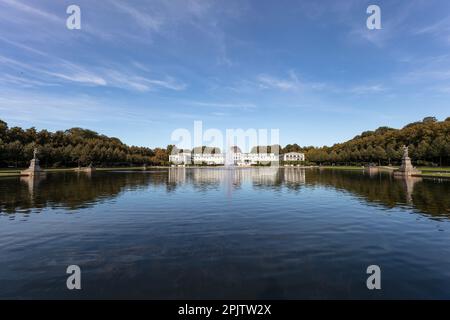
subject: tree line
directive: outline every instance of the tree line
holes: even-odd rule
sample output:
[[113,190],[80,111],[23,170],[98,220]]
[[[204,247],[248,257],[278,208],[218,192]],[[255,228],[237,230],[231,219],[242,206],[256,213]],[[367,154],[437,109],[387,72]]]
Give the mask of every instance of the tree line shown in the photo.
[[346,142],[337,144],[330,147],[325,146],[318,148],[310,146],[302,148],[296,145],[289,145],[284,148],[284,151],[288,150],[304,152],[307,160],[311,162],[322,164],[341,164],[350,165],[372,163],[380,165],[399,164],[403,155],[403,146],[409,146],[409,155],[416,165],[450,165],[450,116],[443,121],[439,121],[434,117],[426,117],[422,121],[411,123],[400,129],[395,129],[387,127],[381,127],[373,131],[367,131]]
[[[41,164],[47,167],[67,167],[92,164],[100,166],[161,165],[169,165],[169,155],[177,150],[174,145],[169,145],[165,148],[150,149],[145,147],[129,146],[121,142],[118,138],[108,137],[86,129],[74,128],[63,131],[50,132],[46,130],[38,131],[34,128],[24,129],[17,127],[9,128],[6,122],[0,120],[0,167],[26,167],[33,156],[33,149],[38,147]],[[450,165],[450,116],[442,122],[433,117],[427,117],[421,121],[411,123],[400,129],[381,127],[373,131],[367,131],[346,142],[331,146],[317,147],[312,146],[302,147],[297,144],[288,144],[283,149],[280,145],[268,146],[255,146],[251,152],[300,152],[305,153],[307,162],[316,164],[357,165],[372,163],[383,165],[396,164],[400,163],[403,153],[402,145],[408,146],[410,156],[416,165]],[[194,149],[199,152],[220,153],[220,149],[202,146]]]
[[366,131],[346,142],[336,144],[330,147],[326,146],[321,147],[309,146],[303,147],[297,144],[288,144],[284,148],[278,145],[253,147],[251,152],[256,153],[260,152],[269,153],[273,152],[282,154],[292,152],[305,153],[306,162],[313,164],[334,165],[362,165],[372,163],[380,165],[388,165],[399,164],[403,155],[403,146],[409,146],[409,155],[416,165],[450,165],[450,116],[443,121],[439,121],[434,117],[426,117],[422,121],[411,123],[400,129],[381,127],[373,131]]
[[123,143],[117,138],[108,137],[86,129],[74,128],[63,131],[50,132],[46,130],[37,131],[35,128],[23,129],[19,127],[13,127],[9,128],[6,122],[0,120],[0,167],[25,167],[29,165],[29,161],[33,156],[33,149],[38,147],[38,156],[43,166],[50,167],[61,167],[84,166],[92,163],[99,166],[147,165],[168,165],[168,155],[173,147],[149,149],[144,147],[130,146]]

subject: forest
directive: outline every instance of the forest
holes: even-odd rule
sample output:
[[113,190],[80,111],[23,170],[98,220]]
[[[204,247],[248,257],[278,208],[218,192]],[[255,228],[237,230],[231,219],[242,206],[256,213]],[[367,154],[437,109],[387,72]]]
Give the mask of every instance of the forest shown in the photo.
[[330,147],[301,147],[295,144],[285,146],[282,152],[288,152],[295,151],[304,152],[306,157],[307,161],[319,164],[354,165],[358,165],[372,163],[379,165],[400,164],[403,153],[402,145],[409,146],[409,155],[415,165],[432,166],[439,166],[450,165],[450,116],[443,121],[439,121],[434,117],[426,117],[421,121],[408,124],[401,129],[397,129],[386,127],[381,127],[373,131],[366,131],[346,142],[336,144]]
[[101,166],[123,166],[148,164],[149,165],[167,165],[172,146],[168,146],[166,149],[160,148],[151,149],[143,147],[129,146],[123,143],[117,138],[108,137],[86,129],[74,128],[63,131],[50,132],[46,130],[38,131],[34,128],[24,129],[17,127],[8,128],[7,123],[0,120],[0,167],[28,167],[30,158],[33,158],[33,151],[36,146],[39,152],[38,156],[43,167],[70,167],[87,165],[91,163]]
[[[92,163],[99,166],[162,165],[169,165],[168,157],[174,150],[174,145],[169,145],[165,148],[150,149],[145,147],[129,146],[121,142],[118,138],[108,137],[87,129],[74,128],[63,131],[50,132],[46,130],[38,131],[34,128],[24,129],[17,127],[9,128],[6,122],[0,120],[0,167],[26,167],[33,156],[33,150],[37,147],[39,151],[39,158],[43,167],[72,167]],[[273,149],[278,150],[282,153],[293,152],[304,152],[308,163],[336,165],[359,165],[371,163],[379,165],[399,164],[403,154],[402,145],[409,146],[409,153],[415,165],[424,165],[441,166],[450,165],[450,117],[440,122],[434,117],[426,117],[422,121],[411,123],[400,129],[381,127],[373,131],[366,131],[346,142],[337,144],[330,147],[299,146],[298,144],[288,144],[284,148],[258,147],[253,148],[252,152],[269,152]],[[221,150],[216,148],[212,153],[217,153]],[[204,146],[196,149],[206,151]]]

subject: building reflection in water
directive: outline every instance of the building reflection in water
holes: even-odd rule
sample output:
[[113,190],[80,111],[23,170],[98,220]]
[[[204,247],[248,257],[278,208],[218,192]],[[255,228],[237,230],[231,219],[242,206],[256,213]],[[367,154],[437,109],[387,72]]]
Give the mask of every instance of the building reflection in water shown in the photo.
[[217,188],[221,187],[225,190],[228,197],[232,196],[232,191],[242,188],[242,186],[247,185],[257,188],[271,188],[276,186],[280,186],[284,184],[294,187],[306,183],[306,169],[293,168],[252,167],[254,168],[170,168],[168,172],[168,183],[173,191],[178,186],[189,184],[199,190],[206,190],[210,188]]
[[186,179],[186,168],[180,167],[176,167],[178,168],[170,168],[168,172],[168,183],[171,184],[181,184],[185,183]]
[[[187,168],[169,168],[168,181],[170,183],[182,184],[187,182],[204,185],[219,185],[223,183],[230,186],[238,187],[245,183],[262,184],[269,184],[267,185],[278,183],[282,178],[281,171],[284,169],[274,168]],[[295,168],[288,175],[289,180],[298,179],[304,181],[304,172],[294,172]]]
[[291,168],[287,167],[286,169],[285,167],[283,171],[284,175],[284,182],[288,183],[299,184],[305,184],[306,182],[306,171],[305,169],[295,168]]

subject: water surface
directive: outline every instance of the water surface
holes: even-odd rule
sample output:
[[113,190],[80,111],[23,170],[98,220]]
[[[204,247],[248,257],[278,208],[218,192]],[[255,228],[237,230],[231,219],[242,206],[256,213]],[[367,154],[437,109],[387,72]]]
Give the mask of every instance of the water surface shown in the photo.
[[[0,178],[0,298],[63,298],[213,299],[220,298],[249,299],[347,298],[450,298],[450,181],[411,179],[398,179],[384,173],[371,174],[350,171],[256,168],[232,169],[173,169],[131,172],[63,173],[49,174],[43,179]],[[82,291],[69,291],[66,287],[66,267],[73,264],[80,265],[82,272]],[[382,290],[369,291],[366,286],[366,267],[373,264],[380,265],[382,272]]]

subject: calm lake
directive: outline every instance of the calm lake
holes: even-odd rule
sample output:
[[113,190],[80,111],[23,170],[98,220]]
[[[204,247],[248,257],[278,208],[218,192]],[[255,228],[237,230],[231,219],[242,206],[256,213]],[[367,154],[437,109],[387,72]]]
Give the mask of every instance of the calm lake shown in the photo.
[[[224,299],[374,298],[450,298],[450,181],[411,179],[398,179],[386,173],[367,174],[362,171],[348,171],[288,168],[276,169],[268,168],[216,169],[166,169],[131,172],[62,173],[48,174],[44,179],[0,178],[0,298],[55,298]],[[66,268],[70,265],[79,265],[82,273],[82,291],[66,289]],[[381,269],[381,290],[367,290],[368,265],[378,265]]]

